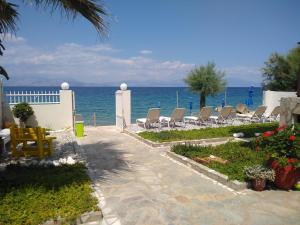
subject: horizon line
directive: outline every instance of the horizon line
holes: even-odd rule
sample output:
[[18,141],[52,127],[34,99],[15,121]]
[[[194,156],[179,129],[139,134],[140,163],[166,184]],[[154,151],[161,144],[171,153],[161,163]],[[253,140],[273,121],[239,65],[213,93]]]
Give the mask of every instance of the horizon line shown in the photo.
[[[190,88],[187,86],[130,86],[128,87],[135,88]],[[50,86],[42,85],[39,86],[35,85],[23,85],[25,86],[19,85],[3,85],[4,89],[6,87],[59,87],[60,89],[60,85],[48,85]],[[107,87],[108,88],[115,87],[119,88],[119,86],[105,86],[107,85],[99,86],[95,85],[95,86],[76,85],[74,86],[70,85],[70,89],[72,87],[78,88],[76,87],[99,87],[103,88]],[[263,88],[260,86],[248,85],[250,86],[228,86],[224,89],[229,88],[239,88],[243,87],[245,88],[250,87],[259,88]]]

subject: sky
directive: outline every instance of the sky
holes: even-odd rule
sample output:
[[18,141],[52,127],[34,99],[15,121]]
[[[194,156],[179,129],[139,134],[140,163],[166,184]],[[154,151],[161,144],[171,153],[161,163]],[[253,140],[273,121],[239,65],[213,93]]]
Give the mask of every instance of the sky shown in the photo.
[[6,35],[4,43],[7,49],[0,59],[0,63],[5,67],[11,77],[10,81],[5,81],[6,85],[52,85],[57,86],[63,81],[69,82],[71,86],[117,86],[125,81],[129,86],[183,86],[186,75],[196,66],[205,65],[209,62],[214,62],[218,70],[225,72],[228,86],[260,86],[262,79],[261,69],[271,53],[276,52],[285,54],[300,41],[300,0],[294,0],[147,0],[105,0],[101,1],[110,15],[105,18],[108,24],[107,36],[99,36],[91,24],[79,16],[74,20],[69,20],[61,16],[59,11],[51,14],[49,10],[26,4],[22,1],[10,0],[19,5],[20,18],[16,36]]

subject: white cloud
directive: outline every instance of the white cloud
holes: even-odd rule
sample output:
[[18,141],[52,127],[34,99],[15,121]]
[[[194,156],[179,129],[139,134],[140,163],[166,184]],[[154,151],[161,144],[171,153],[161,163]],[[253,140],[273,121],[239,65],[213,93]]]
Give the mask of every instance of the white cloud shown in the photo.
[[140,53],[141,54],[145,55],[152,54],[152,51],[150,50],[141,50]]
[[10,33],[3,33],[5,34],[1,34],[0,37],[2,40],[8,43],[18,44],[19,43],[24,43],[26,40],[22,37],[18,37]]
[[[116,49],[109,45],[102,44],[87,46],[74,43],[67,43],[47,51],[39,49],[28,44],[24,38],[20,37],[15,37],[6,42],[7,48],[3,57],[1,57],[1,63],[8,71],[11,77],[10,84],[18,84],[29,85],[33,83],[44,85],[61,81],[62,80],[78,82],[78,84],[103,85],[118,85],[125,80],[130,85],[183,85],[183,79],[189,71],[196,66],[190,63],[185,63],[179,60],[173,61],[168,60],[162,61],[149,56],[150,50],[141,50],[145,53],[139,56],[123,57],[119,56],[120,49]],[[246,83],[253,80],[252,74],[260,74],[256,68],[237,66],[238,67],[223,68],[226,72],[228,79],[240,79],[243,74]]]
[[251,75],[256,75],[261,73],[259,67],[252,67],[240,66],[237,66],[233,67],[226,67],[222,69],[227,73],[225,74],[236,75],[244,75],[242,74]]

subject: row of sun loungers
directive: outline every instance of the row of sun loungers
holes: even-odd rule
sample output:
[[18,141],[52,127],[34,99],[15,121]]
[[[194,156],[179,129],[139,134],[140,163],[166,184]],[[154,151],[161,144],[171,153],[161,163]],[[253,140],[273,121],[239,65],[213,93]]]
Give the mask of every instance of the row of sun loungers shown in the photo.
[[243,104],[238,104],[235,110],[232,106],[226,106],[220,109],[217,116],[213,116],[213,111],[212,107],[203,107],[199,112],[197,116],[185,116],[185,108],[175,108],[170,117],[160,116],[160,108],[155,108],[149,109],[148,113],[146,118],[141,118],[136,120],[137,124],[147,129],[153,126],[161,128],[162,126],[166,125],[169,127],[175,127],[177,123],[177,125],[185,126],[188,123],[199,125],[227,124],[233,124],[235,120],[243,123],[250,122],[269,122],[276,121],[280,113],[280,105],[274,108],[270,115],[264,116],[267,108],[266,106],[259,106],[253,113],[249,112],[247,106]]

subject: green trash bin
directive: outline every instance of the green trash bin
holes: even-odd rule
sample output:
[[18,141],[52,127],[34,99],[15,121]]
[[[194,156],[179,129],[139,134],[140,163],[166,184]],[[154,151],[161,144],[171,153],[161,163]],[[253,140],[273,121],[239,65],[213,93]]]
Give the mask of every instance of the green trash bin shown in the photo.
[[75,129],[76,137],[83,137],[84,135],[84,121],[76,121],[75,124]]

